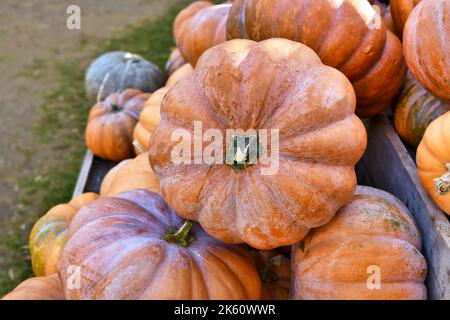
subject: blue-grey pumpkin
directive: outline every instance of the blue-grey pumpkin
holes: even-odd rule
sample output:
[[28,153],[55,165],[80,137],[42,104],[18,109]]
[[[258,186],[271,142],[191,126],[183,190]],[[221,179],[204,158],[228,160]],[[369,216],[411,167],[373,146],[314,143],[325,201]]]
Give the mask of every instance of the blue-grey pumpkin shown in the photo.
[[143,92],[153,92],[164,85],[165,77],[157,66],[138,55],[126,52],[118,51],[105,53],[92,62],[87,71],[85,79],[85,87],[88,98],[92,101],[103,100],[109,95],[115,92],[120,92],[128,88],[133,88],[138,89]]

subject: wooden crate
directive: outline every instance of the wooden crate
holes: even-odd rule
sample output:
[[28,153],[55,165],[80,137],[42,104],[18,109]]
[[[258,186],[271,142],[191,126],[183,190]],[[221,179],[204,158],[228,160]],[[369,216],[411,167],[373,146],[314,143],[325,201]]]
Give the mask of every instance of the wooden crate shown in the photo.
[[[411,155],[407,150],[385,116],[378,116],[366,122],[369,137],[367,151],[357,166],[358,184],[372,186],[390,192],[404,202],[413,214],[417,223],[421,230],[423,242],[423,251],[428,263],[427,287],[430,299],[450,299],[450,224],[443,212],[438,209],[421,186],[418,179],[417,169]],[[103,160],[94,156],[88,150],[80,173],[74,195],[89,191],[98,192],[104,176],[116,163]]]

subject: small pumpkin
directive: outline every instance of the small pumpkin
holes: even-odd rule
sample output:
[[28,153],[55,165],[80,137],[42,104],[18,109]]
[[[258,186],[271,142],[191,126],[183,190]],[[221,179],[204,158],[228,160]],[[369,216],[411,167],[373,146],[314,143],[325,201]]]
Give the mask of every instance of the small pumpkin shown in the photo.
[[165,87],[171,88],[184,78],[193,73],[193,69],[191,65],[187,63],[186,63],[174,72],[168,79],[165,85]]
[[146,60],[139,55],[127,52],[115,51],[106,53],[100,56],[92,62],[87,71],[85,79],[85,86],[87,95],[91,102],[104,100],[108,96],[116,92],[120,92],[127,88],[134,88],[144,92],[152,92],[164,85],[165,78],[159,68],[154,64]]
[[133,131],[145,103],[151,95],[148,93],[144,93],[135,89],[128,89],[120,93],[114,93],[108,96],[105,100],[94,105],[90,111],[85,136],[87,146],[95,155],[108,160],[118,161],[133,157],[134,153],[133,148]]
[[150,166],[147,153],[142,153],[135,158],[124,160],[111,169],[104,178],[101,185],[100,192],[100,196],[112,196],[135,189],[144,189],[160,193],[159,181],[153,172]]
[[450,111],[450,105],[435,97],[427,91],[408,73],[401,95],[397,103],[394,115],[394,124],[398,134],[408,144],[416,148],[419,144],[424,134],[425,130],[431,122],[446,112]]
[[36,222],[30,234],[29,243],[33,272],[37,277],[46,276],[57,273],[58,263],[61,252],[66,240],[68,226],[76,213],[84,206],[98,199],[98,195],[94,193],[85,193],[73,198],[68,204],[60,204],[52,208],[42,217]]
[[395,30],[401,39],[402,38],[403,30],[407,20],[410,14],[416,5],[422,1],[420,0],[390,0],[390,9]]
[[212,5],[212,3],[203,1],[198,1],[193,3],[185,9],[181,11],[175,20],[173,30],[176,43],[183,57],[194,67],[198,59],[204,51],[216,45],[226,41],[226,23],[231,4]]
[[[326,224],[342,205],[352,197],[356,182],[354,166],[365,150],[367,133],[360,119],[354,114],[355,98],[352,86],[342,73],[322,64],[318,56],[305,45],[285,39],[271,39],[259,43],[248,40],[227,41],[206,51],[199,60],[193,74],[182,80],[168,92],[161,105],[161,121],[150,137],[149,157],[152,168],[159,178],[163,196],[172,208],[184,218],[198,221],[210,235],[226,243],[246,243],[255,248],[265,250],[295,243],[304,237],[310,228]],[[254,162],[249,161],[249,147],[216,154],[213,165],[200,161],[194,151],[188,159],[192,163],[180,164],[172,162],[172,152],[179,142],[171,138],[176,129],[186,130],[194,139],[187,143],[191,149],[204,150],[211,144],[193,132],[195,121],[201,121],[204,133],[209,128],[217,129],[223,137],[216,140],[223,146],[235,145],[238,140],[253,139],[261,129],[279,133],[279,157],[270,151],[271,146],[262,147]],[[254,130],[249,136],[236,130]],[[236,133],[227,137],[230,128]],[[274,160],[263,163],[268,157]]]
[[11,292],[4,296],[1,300],[64,300],[64,296],[58,274],[54,274],[49,276],[43,277],[37,277],[31,278],[26,280],[20,284]]
[[324,64],[336,68],[346,75],[353,85],[357,99],[356,114],[362,117],[369,117],[378,114],[390,106],[402,84],[406,71],[400,42],[396,36],[387,30],[383,21],[368,1],[342,0],[338,2],[334,0],[316,0],[312,1],[302,0],[281,1],[277,0],[236,0],[233,4],[228,17],[227,28],[228,39],[244,38],[257,41],[261,41],[269,38],[284,38],[296,41],[306,45],[315,51],[319,56]]
[[[89,206],[83,208],[70,225],[68,239],[60,261],[60,275],[67,299],[106,299],[111,300],[162,299],[259,299],[261,287],[260,279],[252,261],[242,247],[223,244],[207,235],[198,225],[189,221],[183,222],[158,194],[145,190],[134,190],[117,196],[103,198]],[[82,279],[80,290],[68,290],[65,284],[69,276],[65,270],[70,265],[80,266]]]
[[427,271],[426,261],[421,252],[421,237],[419,231],[406,206],[393,196],[383,191],[368,187],[359,187],[351,202],[343,206],[329,224],[312,231],[305,240],[293,249],[293,299],[311,300],[328,299],[333,300],[373,300],[378,299],[389,300],[426,299],[427,291],[424,283]]
[[409,69],[415,78],[432,94],[446,101],[450,101],[450,22],[450,0],[423,0],[413,10],[410,15],[405,26],[403,37],[403,48],[405,59]]
[[435,120],[429,125],[417,150],[417,160],[418,172],[421,183],[430,196],[434,201],[446,214],[450,215],[450,126],[450,111]]
[[165,67],[166,74],[169,76],[179,68],[185,64],[186,64],[186,61],[181,54],[178,48],[175,48],[171,53]]

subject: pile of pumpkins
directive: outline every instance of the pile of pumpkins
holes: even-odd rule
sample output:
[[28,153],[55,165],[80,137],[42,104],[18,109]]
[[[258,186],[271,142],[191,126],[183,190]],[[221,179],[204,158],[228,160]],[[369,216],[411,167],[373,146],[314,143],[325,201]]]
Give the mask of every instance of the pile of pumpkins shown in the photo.
[[[120,163],[107,174],[98,193],[86,193],[53,208],[36,223],[29,237],[34,277],[17,286],[5,299],[417,299],[426,299],[427,262],[421,253],[421,234],[407,207],[392,195],[370,187],[357,186],[354,166],[365,152],[367,137],[361,118],[374,116],[395,106],[394,124],[404,141],[417,149],[417,162],[422,183],[438,206],[450,215],[450,16],[450,0],[390,0],[390,7],[378,1],[358,0],[290,0],[235,0],[219,5],[197,0],[179,13],[172,27],[177,46],[166,65],[166,77],[153,64],[134,54],[115,52],[101,57],[91,65],[86,78],[87,93],[96,102],[89,115],[85,136],[88,147],[97,156]],[[196,151],[188,155],[190,162],[174,163],[172,156],[178,141],[173,139],[174,132],[181,129],[191,134],[189,145],[205,149],[212,141],[194,133],[194,122],[200,122],[205,130],[243,129],[229,138],[253,138],[243,130],[279,130],[278,170],[272,174],[263,174],[263,162],[251,163],[245,155],[232,152],[232,161],[208,163]],[[212,153],[217,158],[224,157],[220,147]]]

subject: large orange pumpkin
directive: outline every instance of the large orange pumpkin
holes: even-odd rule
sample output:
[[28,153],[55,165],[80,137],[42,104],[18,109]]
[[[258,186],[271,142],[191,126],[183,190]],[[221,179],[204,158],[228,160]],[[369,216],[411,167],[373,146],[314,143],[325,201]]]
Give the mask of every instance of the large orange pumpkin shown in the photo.
[[417,147],[422,139],[425,130],[431,122],[443,114],[450,110],[450,105],[432,95],[426,90],[408,73],[402,93],[397,103],[394,116],[394,125],[399,135],[405,142],[414,147]]
[[372,116],[389,107],[402,84],[406,69],[404,63],[401,44],[397,37],[387,30],[381,17],[367,1],[344,0],[340,1],[328,0],[291,0],[287,1],[271,0],[237,0],[233,4],[229,14],[227,29],[228,39],[243,38],[259,41],[276,37],[288,39],[303,43],[314,50],[326,65],[336,68],[345,74],[352,83],[354,87],[357,99],[357,106],[356,113],[362,117]]
[[[207,235],[198,225],[189,221],[184,222],[172,211],[158,194],[145,190],[135,190],[113,197],[106,197],[82,209],[74,219],[69,229],[69,237],[61,258],[59,271],[67,299],[259,299],[261,287],[259,276],[248,254],[241,247],[223,244]],[[80,266],[81,281],[79,290],[69,290],[65,285],[69,275],[66,271],[67,267],[73,265]]]
[[39,277],[31,278],[26,280],[20,284],[11,292],[3,297],[2,300],[64,300],[64,296],[58,274],[54,274],[49,276],[43,277]]
[[450,0],[424,0],[416,6],[410,15],[405,26],[403,37],[403,50],[405,55],[405,59],[409,69],[417,80],[430,92],[436,96],[444,100],[450,101],[450,4]]
[[60,204],[52,208],[42,217],[36,222],[30,234],[29,243],[33,271],[36,276],[45,276],[57,273],[58,267],[58,263],[61,252],[66,240],[68,227],[75,214],[84,206],[96,200],[99,196],[94,193],[85,193],[73,198],[68,204]]
[[102,182],[100,190],[100,196],[112,196],[135,189],[144,189],[160,193],[159,181],[153,172],[150,166],[147,152],[139,155],[134,159],[130,159],[124,160],[111,169],[105,177]]
[[85,134],[86,143],[88,147],[95,155],[108,160],[118,161],[133,157],[134,153],[133,148],[133,130],[138,120],[145,102],[151,95],[135,89],[128,89],[120,93],[115,93],[110,95],[103,101],[99,102],[93,106],[89,114],[88,122]]
[[426,261],[421,253],[421,239],[419,231],[406,206],[393,196],[383,191],[368,187],[359,187],[352,201],[345,205],[328,224],[311,232],[305,240],[293,249],[293,299],[330,299],[334,300],[351,299],[365,300],[382,299],[426,299],[427,293],[424,283],[427,271]]
[[183,57],[194,67],[198,59],[204,51],[216,45],[226,41],[226,23],[231,4],[214,5],[205,1],[198,1],[193,3],[185,9],[179,13],[174,23],[174,37],[177,45]]
[[[339,208],[350,199],[356,186],[354,166],[365,150],[366,132],[362,122],[354,115],[355,97],[351,84],[341,72],[324,65],[313,51],[300,43],[284,39],[271,39],[258,43],[248,40],[236,40],[225,42],[206,51],[199,60],[193,74],[180,82],[166,95],[161,108],[162,120],[150,138],[149,158],[153,169],[160,179],[162,194],[171,207],[182,217],[198,221],[210,235],[227,243],[246,243],[258,249],[269,249],[297,242],[305,236],[309,229],[327,223]],[[194,124],[201,123],[204,133],[208,129],[217,129],[222,136],[218,138],[218,144],[231,146],[245,140],[247,147],[214,153],[212,159],[215,164],[208,164],[197,151],[184,155],[190,163],[180,164],[172,161],[172,153],[180,142],[171,136],[181,130],[189,134],[192,141],[183,141],[190,147],[207,151],[211,142],[194,132]],[[279,133],[279,157],[274,143],[261,148],[250,148],[250,141],[258,140],[257,134],[265,135],[262,128],[275,137]],[[251,149],[259,149],[259,153],[249,161]],[[236,130],[231,136],[228,129]],[[248,130],[244,134],[236,129]]]
[[404,27],[408,18],[410,14],[414,8],[421,0],[390,0],[390,9],[392,16],[393,23],[397,34],[402,37]]
[[417,162],[419,178],[423,186],[437,205],[447,214],[450,215],[450,111],[435,120],[429,125],[417,150]]

